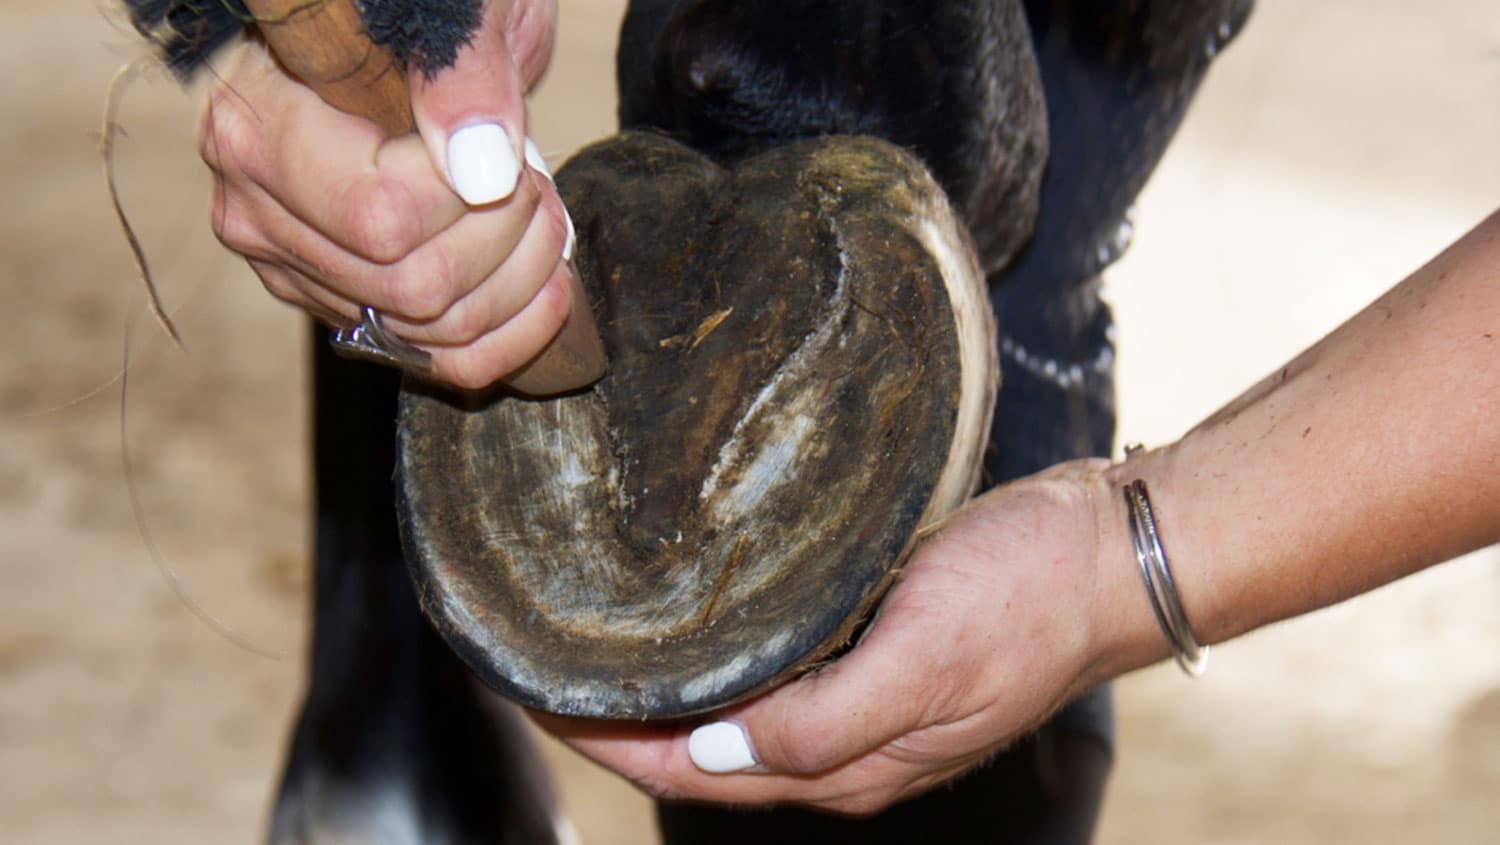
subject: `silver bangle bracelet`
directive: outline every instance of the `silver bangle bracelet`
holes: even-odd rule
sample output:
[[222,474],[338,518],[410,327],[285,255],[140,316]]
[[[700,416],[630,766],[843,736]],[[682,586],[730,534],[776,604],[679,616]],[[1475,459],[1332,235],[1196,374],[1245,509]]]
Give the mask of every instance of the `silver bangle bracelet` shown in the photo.
[[[1200,644],[1193,633],[1177,590],[1161,540],[1145,483],[1139,478],[1127,484],[1123,489],[1133,544],[1155,615],[1179,666],[1188,676],[1197,677],[1205,670],[1210,648]],[[1127,459],[1142,448],[1138,443],[1126,447]]]

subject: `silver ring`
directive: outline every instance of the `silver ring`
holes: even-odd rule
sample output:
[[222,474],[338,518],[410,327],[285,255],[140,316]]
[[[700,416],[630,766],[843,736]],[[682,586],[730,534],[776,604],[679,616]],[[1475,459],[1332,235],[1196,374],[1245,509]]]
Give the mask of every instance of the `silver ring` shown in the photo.
[[343,357],[365,361],[395,368],[418,375],[430,376],[432,372],[432,357],[429,353],[410,344],[384,329],[380,316],[372,307],[364,306],[361,323],[351,328],[335,330],[330,337],[330,343],[336,353]]

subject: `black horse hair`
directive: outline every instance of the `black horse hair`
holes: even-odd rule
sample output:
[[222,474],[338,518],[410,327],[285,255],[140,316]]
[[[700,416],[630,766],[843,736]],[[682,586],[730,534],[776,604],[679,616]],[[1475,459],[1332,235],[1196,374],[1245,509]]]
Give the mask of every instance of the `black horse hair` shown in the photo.
[[[355,0],[371,41],[390,49],[402,66],[430,75],[454,63],[458,49],[469,41],[481,21],[482,0]],[[154,43],[164,62],[179,79],[186,80],[218,49],[256,22],[241,0],[123,0],[132,23],[143,36]]]

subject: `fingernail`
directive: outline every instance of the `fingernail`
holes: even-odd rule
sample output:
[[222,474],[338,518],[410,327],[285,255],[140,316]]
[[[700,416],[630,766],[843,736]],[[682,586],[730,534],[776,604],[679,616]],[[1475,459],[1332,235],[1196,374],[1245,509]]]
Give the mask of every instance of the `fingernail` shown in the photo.
[[529,137],[525,140],[524,149],[525,160],[531,168],[541,173],[549,179],[549,181],[553,179],[553,175],[539,149]]
[[756,764],[744,729],[739,725],[731,722],[721,721],[699,726],[689,737],[689,753],[693,762],[700,770],[710,773],[729,773],[742,771],[750,768]]
[[[553,175],[539,149],[531,139],[527,138],[524,145],[524,155],[529,166],[544,175],[549,181],[553,181]],[[576,229],[571,217],[564,206],[564,215],[567,226],[567,236],[562,256],[565,261],[572,260],[576,238]]]
[[457,192],[469,205],[481,205],[505,199],[514,191],[520,172],[520,167],[509,139],[503,128],[495,124],[479,124],[458,130],[450,136],[448,144],[448,161],[450,181]]

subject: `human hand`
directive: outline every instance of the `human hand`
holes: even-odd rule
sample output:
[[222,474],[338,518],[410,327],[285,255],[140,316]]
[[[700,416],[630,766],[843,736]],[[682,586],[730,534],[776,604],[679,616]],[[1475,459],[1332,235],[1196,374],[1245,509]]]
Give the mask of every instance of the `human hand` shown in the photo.
[[259,43],[246,43],[235,56],[209,97],[199,133],[201,154],[215,174],[213,229],[226,245],[245,256],[272,294],[336,328],[356,325],[366,304],[381,312],[385,329],[431,352],[434,378],[460,387],[483,388],[521,367],[547,346],[569,316],[576,287],[564,253],[571,252],[573,229],[539,154],[526,138],[524,94],[538,81],[550,58],[557,13],[555,0],[489,0],[481,26],[454,66],[428,78],[415,72],[408,81],[419,134],[389,139],[370,121],[340,112],[284,72]]
[[1121,671],[1161,658],[1166,653],[1131,561],[1117,490],[1103,479],[1104,461],[1076,461],[993,491],[970,503],[916,550],[867,633],[854,649],[827,668],[718,715],[711,725],[660,728],[535,716],[545,729],[656,796],[738,804],[792,803],[848,814],[868,814],[954,779],[1045,720],[1061,704]]

